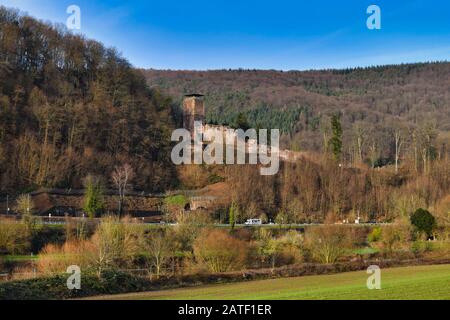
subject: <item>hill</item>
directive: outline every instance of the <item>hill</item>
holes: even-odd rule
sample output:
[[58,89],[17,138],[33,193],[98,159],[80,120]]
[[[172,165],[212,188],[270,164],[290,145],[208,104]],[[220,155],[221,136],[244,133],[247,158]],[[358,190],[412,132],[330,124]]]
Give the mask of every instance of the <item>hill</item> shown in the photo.
[[393,129],[400,127],[405,127],[411,130],[419,128],[429,127],[445,135],[450,129],[450,62],[384,66],[343,70],[304,71],[242,70],[188,71],[145,70],[144,73],[150,87],[159,88],[178,102],[184,93],[198,92],[206,95],[205,100],[208,123],[232,124],[240,112],[244,113],[252,127],[279,128],[284,132],[283,142],[285,147],[293,149],[323,150],[323,137],[327,130],[330,114],[340,113],[347,147],[346,153],[351,154],[358,137],[357,132],[365,132],[364,158],[369,157],[369,146],[375,143],[382,156],[393,158],[393,140],[391,136]]
[[165,190],[176,182],[175,171],[170,162],[170,134],[174,125],[172,120],[170,99],[147,87],[144,77],[137,71],[114,49],[106,48],[100,43],[69,32],[62,27],[44,23],[15,11],[0,7],[0,191],[22,192],[43,187],[78,188],[82,186],[82,179],[88,174],[103,176],[107,183],[114,166],[129,162],[138,174],[133,181],[135,188],[153,191]]

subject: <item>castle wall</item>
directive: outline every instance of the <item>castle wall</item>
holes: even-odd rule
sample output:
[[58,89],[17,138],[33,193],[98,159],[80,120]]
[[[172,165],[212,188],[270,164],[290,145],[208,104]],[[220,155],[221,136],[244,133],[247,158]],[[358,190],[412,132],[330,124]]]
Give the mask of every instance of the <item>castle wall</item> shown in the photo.
[[[203,140],[207,142],[209,141],[213,141],[215,136],[222,136],[224,146],[228,141],[237,146],[237,141],[238,137],[235,129],[221,125],[217,125],[205,124],[205,110],[203,96],[199,95],[189,95],[191,96],[186,96],[183,102],[183,126],[193,134],[194,132],[194,122],[199,121],[204,124],[202,128],[203,134]],[[288,150],[282,150],[266,147],[270,152],[278,152],[281,160],[288,161],[296,161],[305,156],[305,153]],[[261,147],[258,143],[256,139],[247,139],[245,145],[245,149],[247,153],[259,151]]]

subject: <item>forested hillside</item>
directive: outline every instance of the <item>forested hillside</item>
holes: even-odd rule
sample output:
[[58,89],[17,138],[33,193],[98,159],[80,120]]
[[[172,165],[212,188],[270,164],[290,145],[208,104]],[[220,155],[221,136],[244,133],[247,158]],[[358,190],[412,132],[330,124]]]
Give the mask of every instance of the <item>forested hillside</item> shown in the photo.
[[443,217],[449,215],[444,203],[449,190],[450,122],[450,63],[443,62],[341,70],[293,72],[244,70],[190,71],[168,71],[144,70],[149,85],[171,95],[175,101],[188,92],[204,93],[208,122],[234,125],[247,122],[250,127],[279,128],[283,132],[282,143],[286,148],[311,151],[316,160],[303,160],[293,164],[283,163],[279,175],[261,178],[253,167],[229,168],[227,179],[231,185],[232,197],[243,217],[252,218],[262,211],[284,221],[324,221],[327,215],[333,220],[360,215],[366,219],[393,221],[398,217],[405,216],[421,206],[430,208]]
[[[264,213],[273,218],[287,216],[289,221],[323,221],[327,215],[360,215],[366,218],[391,220],[420,206],[439,209],[445,216],[449,189],[450,93],[450,63],[438,63],[392,66],[353,70],[293,72],[238,70],[209,72],[136,70],[113,49],[105,48],[102,44],[65,31],[63,27],[50,25],[2,8],[0,12],[0,194],[20,194],[43,187],[82,188],[84,178],[90,174],[101,178],[106,189],[112,186],[112,174],[116,166],[129,164],[135,173],[132,186],[135,190],[160,191],[176,187],[188,189],[198,188],[223,180],[231,191],[228,195],[239,210],[238,221]],[[258,128],[279,128],[283,132],[282,143],[286,148],[314,151],[308,159],[282,164],[278,176],[260,177],[256,167],[173,166],[170,157],[170,132],[181,125],[179,110],[183,94],[194,92],[206,94],[207,122],[237,126],[242,124]]]
[[[344,131],[344,148],[345,158],[349,161],[359,158],[369,161],[371,157],[394,159],[395,140],[393,137],[397,128],[409,133],[405,134],[408,138],[408,152],[423,147],[419,140],[444,139],[450,128],[450,63],[413,64],[342,70],[308,71],[303,72],[297,71],[284,72],[278,71],[241,70],[193,71],[172,71],[146,70],[145,75],[151,87],[160,88],[175,99],[179,99],[185,92],[197,92],[205,94],[208,122],[231,124],[239,112],[243,111],[252,127],[280,128],[284,133],[283,141],[285,148],[322,151],[330,133],[330,114],[339,113]],[[437,145],[442,146],[442,141],[434,141]],[[412,136],[416,136],[416,142],[412,141]]]
[[133,182],[135,188],[153,191],[165,189],[175,182],[175,170],[171,167],[169,143],[172,128],[171,101],[154,90],[149,89],[142,74],[134,69],[116,50],[106,48],[100,43],[69,33],[61,26],[53,26],[22,15],[18,12],[0,7],[0,188],[3,192],[7,190],[24,191],[42,187],[80,187],[82,178],[89,174],[102,176],[108,184],[114,166],[129,162],[137,173]]

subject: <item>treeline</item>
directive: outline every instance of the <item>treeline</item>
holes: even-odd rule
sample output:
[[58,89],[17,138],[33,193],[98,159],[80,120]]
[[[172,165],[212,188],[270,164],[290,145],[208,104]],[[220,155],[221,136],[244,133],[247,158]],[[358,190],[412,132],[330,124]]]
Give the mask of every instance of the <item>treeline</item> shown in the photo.
[[0,191],[24,191],[42,187],[76,188],[81,186],[82,178],[89,174],[103,176],[108,180],[115,166],[125,163],[131,164],[137,174],[133,182],[135,188],[153,191],[166,189],[176,181],[175,171],[170,164],[170,133],[172,129],[171,100],[154,90],[150,90],[142,74],[134,69],[115,49],[106,48],[100,43],[69,32],[62,26],[53,26],[0,6]]
[[[27,266],[9,265],[12,280],[30,277],[36,278],[36,271],[41,279],[49,279],[66,271],[68,266],[79,266],[84,274],[103,280],[111,273],[130,273],[138,271],[140,275],[153,280],[164,279],[168,284],[171,278],[187,280],[184,276],[196,277],[200,275],[211,276],[226,272],[240,271],[239,278],[242,282],[242,271],[249,270],[272,276],[290,275],[282,272],[277,273],[275,268],[291,266],[302,269],[314,264],[319,270],[335,264],[340,264],[339,270],[345,270],[352,262],[373,259],[382,263],[399,263],[421,259],[439,262],[448,259],[450,252],[448,227],[436,223],[434,216],[426,210],[419,209],[408,219],[401,219],[392,224],[382,226],[316,225],[299,228],[266,227],[238,228],[232,225],[228,228],[212,226],[208,215],[198,212],[178,215],[173,226],[163,225],[150,228],[127,217],[121,220],[116,217],[103,217],[96,226],[88,225],[85,220],[67,221],[63,233],[59,232],[57,238],[48,237],[50,232],[54,233],[60,228],[40,227],[5,219],[0,220],[0,252],[4,254],[27,254],[30,247],[30,239],[43,238],[38,258]],[[14,289],[7,285],[0,285],[0,296]],[[137,288],[125,286],[128,290]]]
[[249,165],[243,166],[227,166],[224,171],[230,186],[230,196],[234,206],[236,223],[243,223],[247,219],[259,217],[266,222],[270,221],[282,224],[303,223],[341,222],[345,220],[352,223],[358,218],[366,222],[392,222],[401,217],[406,218],[419,208],[429,208],[442,224],[450,223],[450,161],[434,161],[427,172],[418,173],[412,168],[405,167],[397,174],[393,170],[382,170],[339,166],[334,160],[325,158],[312,161],[304,159],[293,163],[286,162],[282,163],[278,174],[273,176],[261,176],[257,167]]

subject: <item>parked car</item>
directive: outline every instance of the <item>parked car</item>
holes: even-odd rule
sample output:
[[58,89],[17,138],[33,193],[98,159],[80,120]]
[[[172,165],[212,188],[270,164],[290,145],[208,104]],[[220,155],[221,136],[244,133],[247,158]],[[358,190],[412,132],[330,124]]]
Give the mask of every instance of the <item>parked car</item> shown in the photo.
[[260,219],[248,219],[245,223],[245,225],[262,225],[262,220]]

